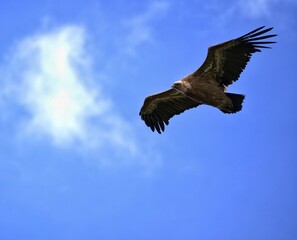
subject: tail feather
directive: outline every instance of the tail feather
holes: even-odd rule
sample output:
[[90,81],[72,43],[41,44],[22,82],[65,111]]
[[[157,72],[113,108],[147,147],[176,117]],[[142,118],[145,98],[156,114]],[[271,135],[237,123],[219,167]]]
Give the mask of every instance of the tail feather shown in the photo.
[[245,97],[244,95],[240,94],[229,93],[225,93],[227,97],[231,99],[233,104],[233,108],[228,111],[225,112],[228,113],[235,113],[241,110],[242,108],[242,104]]

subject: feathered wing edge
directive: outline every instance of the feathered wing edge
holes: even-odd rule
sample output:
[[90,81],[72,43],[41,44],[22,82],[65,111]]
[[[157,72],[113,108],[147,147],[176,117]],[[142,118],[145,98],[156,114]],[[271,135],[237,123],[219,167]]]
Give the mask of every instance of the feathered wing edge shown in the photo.
[[222,54],[224,55],[225,62],[221,69],[223,74],[220,75],[221,83],[226,87],[234,82],[239,79],[240,75],[245,68],[251,57],[253,53],[257,52],[261,52],[261,49],[266,48],[272,48],[265,45],[276,43],[275,41],[265,41],[265,39],[271,38],[277,36],[277,34],[273,34],[265,35],[265,34],[273,29],[272,27],[264,29],[266,26],[262,26],[236,39],[229,41],[234,43],[234,46],[226,48]]
[[261,52],[261,48],[271,48],[264,45],[267,44],[277,43],[273,41],[265,41],[265,39],[277,36],[277,34],[263,35],[273,29],[272,27],[265,29],[265,25],[252,31],[237,38],[209,47],[207,56],[204,62],[199,69],[196,70],[193,74],[197,76],[200,76],[209,71],[213,71],[217,75],[217,79],[220,83],[226,87],[234,82],[239,79],[240,75],[245,68],[251,57],[253,53],[257,52]]
[[235,40],[243,41],[241,42],[246,43],[250,45],[250,47],[254,49],[256,53],[257,52],[261,52],[261,48],[272,48],[268,46],[266,46],[262,45],[265,44],[270,44],[277,43],[274,41],[261,41],[261,40],[277,36],[277,34],[273,34],[261,36],[259,35],[262,35],[272,30],[274,28],[272,27],[265,29],[264,30],[265,26],[262,26],[258,28],[246,34],[245,34]]
[[169,119],[176,115],[177,115],[191,108],[197,107],[200,104],[194,100],[186,96],[177,90],[173,88],[158,94],[152,95],[146,98],[142,107],[139,114],[147,126],[150,127],[153,132],[156,130],[159,134],[165,130],[165,125],[169,125]]

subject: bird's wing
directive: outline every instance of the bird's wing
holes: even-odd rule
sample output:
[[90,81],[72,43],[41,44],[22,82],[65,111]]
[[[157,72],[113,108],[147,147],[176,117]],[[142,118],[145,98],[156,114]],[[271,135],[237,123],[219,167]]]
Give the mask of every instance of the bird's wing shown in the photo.
[[206,59],[202,65],[193,75],[200,76],[211,71],[218,82],[223,85],[226,86],[230,85],[238,79],[241,73],[245,68],[253,53],[257,52],[261,52],[261,48],[271,48],[265,45],[275,43],[275,42],[263,40],[269,38],[276,36],[277,34],[263,35],[274,28],[270,28],[264,29],[264,25],[238,38],[216,45],[212,46],[208,48],[208,53]]
[[146,98],[142,107],[139,114],[144,121],[147,126],[151,128],[152,132],[156,129],[159,134],[166,129],[164,124],[169,125],[169,119],[176,115],[181,113],[188,109],[196,107],[201,104],[196,101],[184,95],[184,94],[173,88],[160,93],[149,96]]

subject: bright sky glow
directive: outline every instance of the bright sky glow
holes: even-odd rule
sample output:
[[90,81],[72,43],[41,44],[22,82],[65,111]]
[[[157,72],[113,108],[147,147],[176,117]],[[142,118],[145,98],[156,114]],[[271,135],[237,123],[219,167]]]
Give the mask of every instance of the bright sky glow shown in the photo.
[[[296,80],[294,72],[297,55],[297,3],[292,0],[200,1],[160,0],[128,1],[121,0],[103,1],[99,0],[89,1],[12,1],[1,4],[0,13],[0,143],[0,239],[64,239],[97,239],[112,240],[127,239],[248,240],[278,239],[295,240],[297,236],[297,162],[296,145],[297,141]],[[143,100],[148,95],[168,89],[174,82],[198,68],[205,58],[209,46],[237,37],[263,25],[272,26],[278,35],[273,48],[254,55],[240,79],[227,90],[246,95],[242,111],[233,115],[225,115],[216,109],[202,106],[174,117],[162,135],[150,131],[138,115]]]

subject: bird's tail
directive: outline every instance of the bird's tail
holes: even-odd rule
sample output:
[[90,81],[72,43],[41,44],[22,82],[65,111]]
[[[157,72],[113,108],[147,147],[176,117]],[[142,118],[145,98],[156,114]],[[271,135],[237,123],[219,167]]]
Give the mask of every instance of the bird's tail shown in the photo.
[[244,95],[240,94],[229,93],[225,93],[227,97],[231,99],[233,104],[233,108],[232,109],[228,109],[228,111],[224,111],[222,112],[229,113],[235,113],[241,110],[242,108],[242,104],[245,97]]

